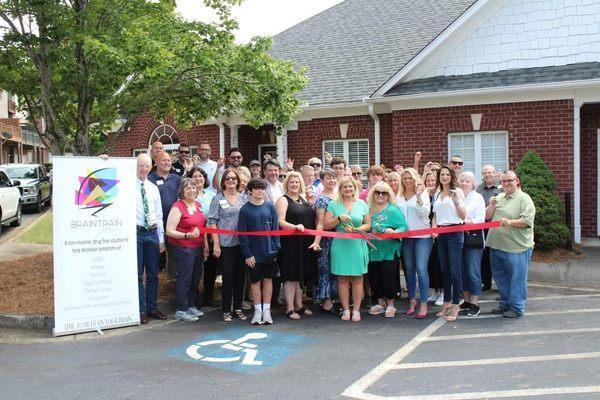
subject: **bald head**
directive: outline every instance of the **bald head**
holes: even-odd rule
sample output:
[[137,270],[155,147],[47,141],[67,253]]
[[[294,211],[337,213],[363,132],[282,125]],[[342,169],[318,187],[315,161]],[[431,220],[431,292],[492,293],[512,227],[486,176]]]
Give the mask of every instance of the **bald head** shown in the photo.
[[140,180],[145,181],[152,167],[152,162],[150,157],[147,153],[142,153],[137,156],[137,176]]

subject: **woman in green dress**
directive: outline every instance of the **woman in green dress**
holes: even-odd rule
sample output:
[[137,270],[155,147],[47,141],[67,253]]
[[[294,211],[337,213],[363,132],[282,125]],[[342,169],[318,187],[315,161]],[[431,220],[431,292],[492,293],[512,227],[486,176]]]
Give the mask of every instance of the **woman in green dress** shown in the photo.
[[[337,275],[339,296],[342,304],[342,314],[341,319],[345,321],[361,321],[360,308],[363,295],[363,276],[366,272],[369,259],[367,244],[361,239],[334,238],[331,247],[331,269],[333,274]],[[353,232],[357,231],[368,232],[371,228],[371,220],[367,204],[358,198],[358,189],[356,181],[351,177],[347,176],[340,179],[338,186],[338,198],[330,203],[326,212],[324,226],[325,230],[334,229],[339,232]],[[350,292],[350,285],[352,289],[353,310],[351,315],[349,306]]]

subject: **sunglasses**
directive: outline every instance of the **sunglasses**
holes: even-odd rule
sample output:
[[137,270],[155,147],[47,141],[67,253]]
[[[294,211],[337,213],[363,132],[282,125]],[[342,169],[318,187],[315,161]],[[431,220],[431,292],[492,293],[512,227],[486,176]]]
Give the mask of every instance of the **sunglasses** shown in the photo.
[[317,167],[321,167],[321,164],[319,163],[310,163],[309,165],[313,167],[313,168]]
[[230,156],[231,159],[241,160],[243,157],[241,156]]
[[286,177],[286,176],[284,173],[283,175],[279,175],[279,179],[285,179]]
[[389,195],[388,192],[384,191],[374,191],[374,195],[377,196],[387,196]]
[[452,166],[453,165],[457,165],[461,166],[463,165],[463,161],[451,161]]
[[237,177],[233,176],[228,176],[230,177],[226,177],[225,180],[226,181],[237,181]]
[[189,154],[190,152],[189,150],[187,151],[178,150],[180,151],[177,151],[181,154]]

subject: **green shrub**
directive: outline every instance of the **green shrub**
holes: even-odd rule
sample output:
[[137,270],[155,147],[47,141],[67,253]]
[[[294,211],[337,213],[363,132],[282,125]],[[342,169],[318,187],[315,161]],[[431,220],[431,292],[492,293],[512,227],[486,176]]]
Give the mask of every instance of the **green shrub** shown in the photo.
[[553,173],[539,156],[538,154],[532,151],[528,151],[522,158],[517,167],[516,172],[520,179],[522,190],[526,193],[530,195],[536,207],[536,213],[534,225],[534,230],[536,249],[547,250],[557,248],[565,245],[570,235],[568,228],[564,223],[564,206],[560,199],[556,193],[557,185],[556,179]]

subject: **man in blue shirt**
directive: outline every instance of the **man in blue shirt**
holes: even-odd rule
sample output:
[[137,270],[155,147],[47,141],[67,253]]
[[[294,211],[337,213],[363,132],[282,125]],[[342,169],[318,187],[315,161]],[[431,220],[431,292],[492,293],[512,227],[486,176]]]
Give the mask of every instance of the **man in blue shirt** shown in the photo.
[[[172,167],[171,156],[166,152],[161,152],[156,156],[157,165],[157,169],[148,175],[148,180],[156,185],[160,194],[161,204],[162,208],[163,226],[166,226],[166,221],[172,206],[177,200],[177,194],[181,180],[181,177],[176,174],[170,172]],[[176,264],[171,246],[166,240],[165,244],[166,248],[166,256],[162,255],[159,264],[161,268],[165,268],[166,263],[167,278],[171,280],[176,279]]]
[[[273,289],[272,279],[277,273],[278,266],[276,258],[280,248],[279,236],[254,236],[240,235],[239,240],[242,253],[249,268],[252,296],[255,311],[251,323],[256,325],[273,323],[270,306]],[[238,226],[238,231],[274,231],[279,229],[278,218],[274,205],[270,202],[265,202],[265,193],[267,186],[266,180],[254,178],[250,180],[247,186],[250,196],[249,202],[242,206],[239,213]]]

